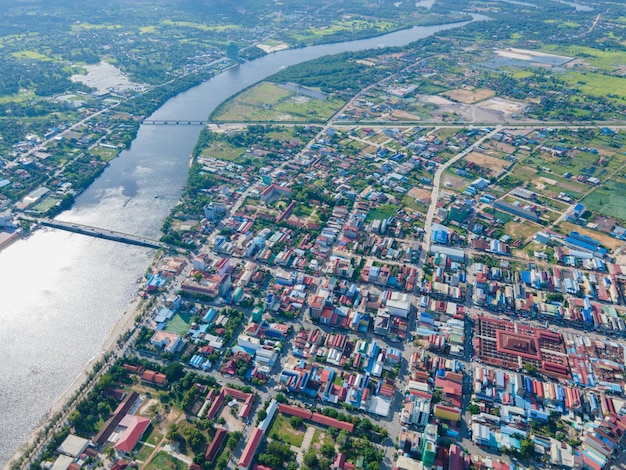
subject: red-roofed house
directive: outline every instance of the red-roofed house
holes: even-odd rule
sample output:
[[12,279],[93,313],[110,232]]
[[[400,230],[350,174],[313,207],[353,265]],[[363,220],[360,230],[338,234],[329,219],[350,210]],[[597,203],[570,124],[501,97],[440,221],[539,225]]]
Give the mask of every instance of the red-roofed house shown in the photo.
[[114,446],[116,450],[127,453],[130,453],[150,424],[150,419],[138,416],[128,414],[119,422],[119,428],[124,428]]

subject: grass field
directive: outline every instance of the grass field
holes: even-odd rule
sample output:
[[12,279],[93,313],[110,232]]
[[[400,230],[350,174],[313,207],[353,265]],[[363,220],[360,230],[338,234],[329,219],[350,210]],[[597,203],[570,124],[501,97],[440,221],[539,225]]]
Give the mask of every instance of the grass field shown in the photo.
[[528,221],[515,222],[511,221],[504,226],[504,232],[508,235],[514,240],[518,239],[523,241],[538,232],[541,227],[533,224]]
[[35,51],[27,50],[23,50],[21,51],[17,51],[12,53],[13,56],[18,59],[25,59],[36,60],[49,61],[53,59]]
[[172,456],[164,451],[160,451],[144,468],[147,470],[159,470],[163,469],[182,470],[188,470],[188,465]]
[[226,122],[302,121],[317,120],[328,120],[345,102],[331,97],[325,100],[308,97],[286,89],[280,86],[267,82],[262,82],[232,99],[219,108],[217,113],[210,117],[215,121]]
[[380,204],[374,209],[369,211],[367,215],[367,221],[387,219],[392,216],[395,216],[397,211],[400,207],[399,205],[391,204]]
[[108,162],[116,158],[120,151],[116,149],[107,148],[103,147],[95,147],[90,150],[90,153],[94,155],[99,157],[103,162]]
[[624,183],[609,180],[586,197],[581,202],[590,210],[606,216],[612,217],[626,222],[626,184]]
[[177,313],[168,321],[165,331],[179,334],[182,336],[186,335],[190,327],[192,318],[191,314],[185,313]]
[[278,412],[269,431],[269,436],[273,438],[296,447],[301,447],[304,437],[304,431],[294,429],[291,425],[290,420]]
[[396,28],[395,24],[391,22],[382,20],[372,20],[350,19],[333,21],[330,26],[317,28],[311,28],[306,31],[295,33],[289,36],[295,41],[303,43],[316,42],[321,37],[329,36],[346,31],[358,32],[360,31],[374,29],[381,34],[385,32],[391,31]]
[[44,213],[53,207],[58,203],[60,202],[60,199],[59,199],[52,197],[47,197],[32,208],[32,210],[36,211],[40,213]]
[[622,101],[626,101],[626,78],[604,75],[597,73],[584,73],[569,71],[561,77],[569,84],[579,89],[584,94],[604,97],[611,95],[618,98]]
[[232,29],[237,29],[240,27],[232,24],[226,25],[219,25],[211,26],[204,24],[186,21],[182,21],[164,20],[161,24],[168,26],[174,26],[178,27],[198,29],[204,31],[222,31]]
[[225,142],[221,142],[214,142],[207,148],[203,149],[202,154],[206,156],[221,160],[232,161],[236,161],[239,157],[245,153],[245,149],[241,148],[234,147]]
[[576,57],[581,59],[595,67],[606,70],[612,70],[619,66],[626,64],[626,52],[613,50],[611,51],[605,51],[585,46],[571,45],[564,46],[560,45],[544,45],[542,51]]

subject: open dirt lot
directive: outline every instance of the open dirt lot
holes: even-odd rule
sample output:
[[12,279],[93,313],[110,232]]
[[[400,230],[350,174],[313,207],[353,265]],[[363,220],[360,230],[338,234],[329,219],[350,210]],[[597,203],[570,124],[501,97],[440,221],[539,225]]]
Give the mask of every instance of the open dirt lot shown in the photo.
[[494,96],[496,91],[488,89],[474,89],[470,90],[466,89],[458,89],[444,92],[443,95],[453,100],[458,102],[470,104],[485,100]]
[[391,114],[394,117],[401,120],[419,121],[422,119],[419,115],[412,114],[403,110],[393,110]]
[[489,169],[490,175],[498,175],[509,166],[511,162],[501,159],[492,157],[479,152],[472,152],[465,157],[466,162],[471,162],[481,167]]
[[415,187],[408,191],[409,196],[414,198],[419,201],[426,201],[430,199],[431,195],[431,191],[427,189],[419,188]]
[[443,187],[450,188],[457,190],[462,190],[470,183],[461,177],[446,173],[442,174],[442,182]]
[[490,110],[499,112],[508,117],[514,114],[519,114],[523,111],[527,104],[513,101],[498,97],[495,97],[477,104],[477,108],[478,107],[485,110]]

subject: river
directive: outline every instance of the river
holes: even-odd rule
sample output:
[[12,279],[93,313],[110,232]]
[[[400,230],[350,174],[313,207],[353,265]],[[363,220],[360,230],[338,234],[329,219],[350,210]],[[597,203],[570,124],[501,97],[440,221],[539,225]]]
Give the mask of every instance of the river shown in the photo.
[[[0,252],[0,377],[0,465],[6,463],[28,436],[45,418],[48,411],[91,359],[101,354],[103,343],[139,289],[138,281],[152,261],[155,251],[51,229],[41,229]],[[129,148],[120,154],[94,183],[78,197],[72,209],[59,215],[58,219],[80,223],[158,239],[163,221],[178,201],[188,175],[188,159],[200,132],[200,126],[171,126],[143,125]],[[180,120],[205,120],[214,108],[230,96],[285,67],[326,55],[386,46],[399,46],[466,23],[413,28],[370,39],[281,51],[229,70],[170,100],[152,115],[149,119]],[[475,15],[474,21],[486,18]]]

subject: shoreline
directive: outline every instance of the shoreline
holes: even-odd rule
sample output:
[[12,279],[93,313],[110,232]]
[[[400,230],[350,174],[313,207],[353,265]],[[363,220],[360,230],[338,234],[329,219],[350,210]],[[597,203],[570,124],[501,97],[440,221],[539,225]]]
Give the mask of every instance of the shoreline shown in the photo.
[[[124,350],[124,346],[118,347],[117,342],[122,335],[134,327],[136,315],[140,313],[144,299],[137,295],[121,314],[102,344],[100,353],[92,357],[84,366],[68,387],[55,401],[37,426],[33,429],[17,451],[2,465],[2,470],[9,470],[12,463],[23,455],[22,448],[33,446],[38,434],[44,430],[47,425],[51,423],[51,418],[58,413],[62,413],[64,408],[68,406],[67,415],[84,394],[75,395],[86,382],[93,369],[94,364],[103,359],[106,354],[111,353],[118,357],[117,352]],[[55,429],[60,423],[55,420]],[[61,418],[61,422],[66,420],[67,416]],[[40,448],[35,453],[40,452],[44,448]]]

